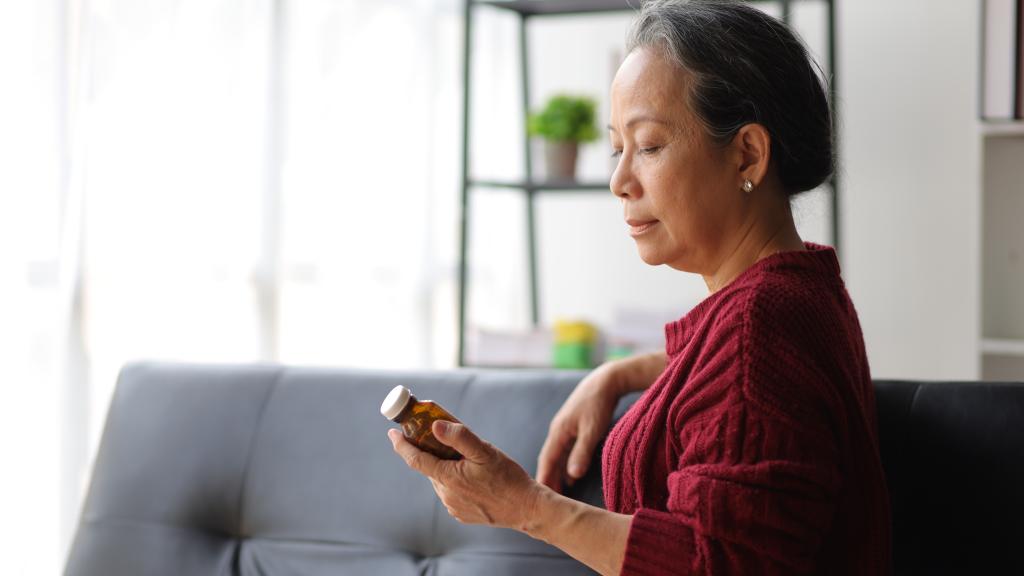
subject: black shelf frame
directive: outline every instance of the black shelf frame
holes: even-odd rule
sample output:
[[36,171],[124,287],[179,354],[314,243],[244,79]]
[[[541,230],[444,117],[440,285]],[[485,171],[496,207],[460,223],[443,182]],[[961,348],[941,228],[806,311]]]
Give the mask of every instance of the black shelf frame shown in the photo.
[[[538,194],[609,192],[609,182],[537,182],[532,180],[533,169],[530,139],[523,126],[524,166],[526,178],[518,181],[480,180],[472,178],[469,173],[470,130],[470,93],[473,17],[474,8],[485,7],[509,11],[519,16],[518,26],[522,107],[524,123],[528,116],[530,104],[529,59],[527,32],[528,21],[536,17],[579,15],[637,11],[641,0],[464,0],[463,11],[464,20],[462,145],[461,156],[461,198],[458,294],[458,334],[457,365],[467,366],[465,359],[466,315],[468,292],[468,227],[470,192],[490,188],[522,190],[526,196],[526,213],[528,265],[532,325],[539,324],[539,307],[535,205]],[[839,157],[837,94],[836,19],[835,0],[746,0],[753,4],[780,4],[782,21],[791,23],[792,5],[796,3],[821,3],[826,7],[826,16],[830,103],[832,107],[834,152]],[[832,242],[838,255],[840,251],[839,174],[833,174],[827,185],[831,191],[831,220]]]

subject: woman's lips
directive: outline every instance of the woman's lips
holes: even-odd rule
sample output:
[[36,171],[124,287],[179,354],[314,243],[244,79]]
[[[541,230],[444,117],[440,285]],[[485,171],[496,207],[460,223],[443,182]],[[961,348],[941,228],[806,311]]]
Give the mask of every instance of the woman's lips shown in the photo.
[[634,220],[628,220],[627,223],[629,226],[629,233],[631,236],[636,237],[646,233],[659,223],[657,220],[648,220],[644,221]]

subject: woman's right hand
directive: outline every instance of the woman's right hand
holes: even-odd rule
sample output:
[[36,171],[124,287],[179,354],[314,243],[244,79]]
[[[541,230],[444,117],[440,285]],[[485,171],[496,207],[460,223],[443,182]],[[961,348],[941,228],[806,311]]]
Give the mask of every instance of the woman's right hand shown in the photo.
[[622,389],[620,365],[615,361],[601,365],[580,381],[551,421],[548,435],[538,458],[537,481],[560,493],[563,483],[570,486],[585,474],[597,445],[608,429]]

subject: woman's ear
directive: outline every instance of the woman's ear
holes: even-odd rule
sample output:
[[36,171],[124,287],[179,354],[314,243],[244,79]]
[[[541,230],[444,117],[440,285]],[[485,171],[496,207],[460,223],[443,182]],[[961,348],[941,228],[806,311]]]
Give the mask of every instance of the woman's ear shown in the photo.
[[740,128],[733,140],[733,145],[736,151],[739,162],[738,168],[740,181],[749,180],[757,187],[763,182],[768,172],[771,153],[771,137],[768,131],[763,125],[755,123],[749,123]]

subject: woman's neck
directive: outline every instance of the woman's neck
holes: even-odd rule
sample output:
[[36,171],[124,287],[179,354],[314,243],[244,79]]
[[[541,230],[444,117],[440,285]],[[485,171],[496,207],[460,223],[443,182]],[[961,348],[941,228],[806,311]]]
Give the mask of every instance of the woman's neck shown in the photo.
[[714,293],[727,285],[756,262],[777,252],[806,250],[806,248],[796,228],[789,205],[789,201],[786,197],[784,204],[777,204],[773,209],[762,212],[759,216],[752,218],[732,250],[722,261],[715,271],[703,276],[710,293]]

